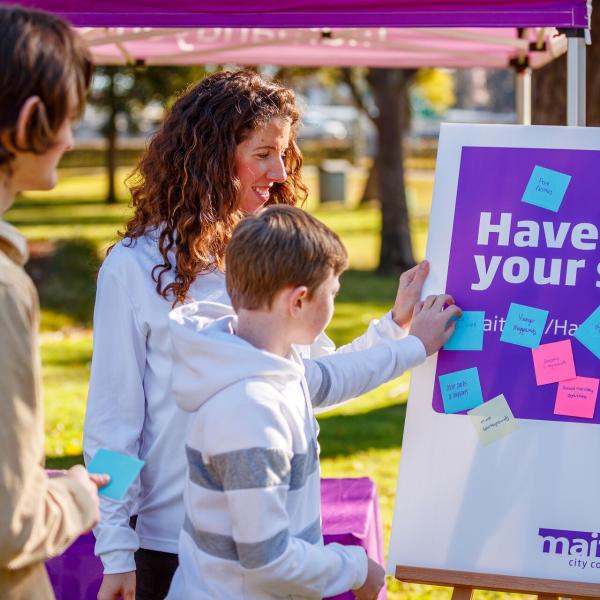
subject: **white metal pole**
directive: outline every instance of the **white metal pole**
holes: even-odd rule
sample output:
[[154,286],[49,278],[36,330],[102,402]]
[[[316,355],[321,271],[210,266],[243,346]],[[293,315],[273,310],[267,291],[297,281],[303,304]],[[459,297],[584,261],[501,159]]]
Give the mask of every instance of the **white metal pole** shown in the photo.
[[572,126],[586,126],[586,51],[584,34],[584,30],[567,30],[568,43],[567,50],[567,125]]
[[516,70],[516,98],[517,120],[519,124],[526,125],[531,125],[531,119],[532,115],[531,110],[531,68],[525,67],[525,68]]

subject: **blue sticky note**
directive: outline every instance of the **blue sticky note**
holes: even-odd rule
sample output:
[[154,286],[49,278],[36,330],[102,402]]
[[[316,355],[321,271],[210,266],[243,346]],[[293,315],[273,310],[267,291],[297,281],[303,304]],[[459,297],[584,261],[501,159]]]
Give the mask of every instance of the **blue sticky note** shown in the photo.
[[577,339],[591,351],[596,357],[600,359],[600,305],[595,310],[578,328],[573,335]]
[[455,330],[453,334],[443,347],[447,350],[471,350],[480,351],[483,347],[484,321],[485,315],[485,311],[463,311],[462,316],[456,320]]
[[502,332],[500,339],[501,341],[530,348],[537,348],[540,344],[541,338],[545,327],[549,312],[545,310],[515,303],[511,303]]
[[522,198],[522,202],[528,203],[534,205],[550,210],[554,212],[558,212],[571,179],[571,176],[557,171],[536,165],[534,168]]
[[445,413],[455,413],[471,409],[482,404],[483,399],[478,370],[476,367],[467,369],[439,376],[439,380],[444,406]]
[[106,486],[99,489],[99,494],[118,500],[122,499],[145,463],[141,460],[121,453],[102,448],[97,451],[87,468],[89,473],[104,474],[110,475],[110,483]]

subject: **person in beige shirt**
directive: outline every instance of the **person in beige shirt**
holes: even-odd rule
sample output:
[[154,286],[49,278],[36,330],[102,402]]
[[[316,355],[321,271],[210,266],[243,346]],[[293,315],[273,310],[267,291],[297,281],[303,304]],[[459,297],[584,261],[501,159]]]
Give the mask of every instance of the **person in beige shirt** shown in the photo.
[[[99,520],[97,488],[108,483],[108,476],[90,476],[80,464],[61,476],[49,478],[44,468],[44,431],[38,345],[39,304],[36,289],[23,267],[28,257],[26,240],[6,222],[0,220],[0,599],[5,600],[42,600],[54,598],[44,565],[45,560],[60,553],[82,533],[91,529]],[[18,192],[33,189],[49,189],[56,185],[58,160],[72,145],[71,120],[82,110],[92,71],[88,54],[81,41],[64,21],[48,14],[9,6],[0,6],[0,171],[0,216],[10,208]]]

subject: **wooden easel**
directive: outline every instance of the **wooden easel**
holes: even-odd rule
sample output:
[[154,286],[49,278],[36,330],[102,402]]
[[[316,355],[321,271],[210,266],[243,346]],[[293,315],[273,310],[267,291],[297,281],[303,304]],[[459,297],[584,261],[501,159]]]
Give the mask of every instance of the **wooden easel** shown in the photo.
[[473,593],[476,589],[483,590],[537,595],[538,600],[557,600],[561,597],[573,600],[596,598],[600,598],[600,584],[593,584],[569,581],[531,578],[466,572],[398,565],[394,576],[401,582],[453,587],[452,600],[471,600]]

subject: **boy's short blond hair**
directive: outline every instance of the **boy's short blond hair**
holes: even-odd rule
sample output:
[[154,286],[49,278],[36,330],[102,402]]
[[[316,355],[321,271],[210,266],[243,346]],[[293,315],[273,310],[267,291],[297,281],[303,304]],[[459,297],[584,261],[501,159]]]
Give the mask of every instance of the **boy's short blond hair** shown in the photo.
[[346,269],[348,264],[347,252],[338,236],[325,225],[301,209],[285,205],[274,205],[263,210],[259,214],[247,217],[236,226],[226,251],[226,287],[235,310],[269,308],[276,293],[285,288],[306,285],[309,300],[315,291],[331,274],[338,275]]

